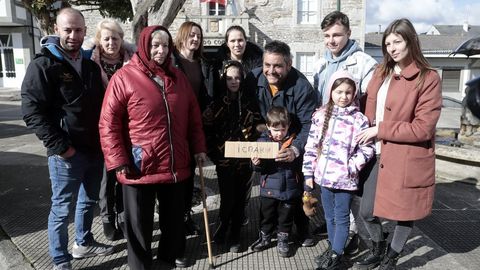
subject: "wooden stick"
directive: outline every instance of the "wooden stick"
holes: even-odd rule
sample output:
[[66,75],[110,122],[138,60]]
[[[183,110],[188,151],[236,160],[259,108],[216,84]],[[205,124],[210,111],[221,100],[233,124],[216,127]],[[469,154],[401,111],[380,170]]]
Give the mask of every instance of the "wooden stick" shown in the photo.
[[207,242],[208,256],[210,268],[212,269],[214,268],[214,264],[213,259],[211,246],[210,233],[209,227],[208,214],[207,212],[208,210],[206,202],[205,186],[204,179],[202,164],[203,163],[199,162],[198,165],[200,177],[200,181],[202,196],[203,211],[205,230],[206,238]]

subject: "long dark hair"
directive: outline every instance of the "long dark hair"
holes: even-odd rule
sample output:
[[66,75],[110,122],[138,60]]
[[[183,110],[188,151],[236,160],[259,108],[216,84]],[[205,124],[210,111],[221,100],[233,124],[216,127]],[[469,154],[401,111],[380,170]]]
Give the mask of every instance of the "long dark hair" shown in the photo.
[[229,36],[232,31],[237,31],[241,32],[245,40],[245,42],[247,42],[247,38],[245,30],[240,26],[238,25],[233,25],[229,27],[226,32],[225,35],[224,40],[225,38],[225,43],[228,43],[228,40]]
[[383,61],[379,66],[381,78],[385,78],[390,75],[393,71],[396,63],[393,59],[389,54],[386,47],[385,42],[386,38],[391,34],[399,35],[405,40],[409,55],[407,56],[414,61],[418,68],[420,69],[419,80],[416,87],[422,87],[425,79],[426,74],[433,69],[426,59],[422,53],[418,36],[412,23],[406,18],[402,18],[394,21],[388,26],[383,34],[382,41],[382,45]]
[[339,78],[334,81],[330,90],[330,98],[328,102],[325,106],[326,106],[326,110],[322,127],[321,135],[319,141],[317,151],[317,156],[318,158],[321,154],[323,148],[323,144],[329,124],[331,118],[333,113],[334,104],[331,93],[340,85],[344,83],[348,84],[355,89],[356,89],[356,84],[352,79],[343,77]]

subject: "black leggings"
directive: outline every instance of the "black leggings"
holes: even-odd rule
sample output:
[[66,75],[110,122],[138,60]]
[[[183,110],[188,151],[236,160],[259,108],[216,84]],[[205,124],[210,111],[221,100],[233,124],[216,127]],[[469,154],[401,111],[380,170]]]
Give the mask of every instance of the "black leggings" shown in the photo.
[[[372,241],[377,242],[385,240],[384,238],[382,225],[378,217],[373,216],[375,196],[377,181],[379,156],[372,159],[362,171],[362,178],[367,180],[363,184],[363,192],[360,205],[360,215],[362,218]],[[393,250],[399,253],[401,252],[412,230],[414,222],[412,221],[397,221],[394,232],[391,244],[390,245]]]

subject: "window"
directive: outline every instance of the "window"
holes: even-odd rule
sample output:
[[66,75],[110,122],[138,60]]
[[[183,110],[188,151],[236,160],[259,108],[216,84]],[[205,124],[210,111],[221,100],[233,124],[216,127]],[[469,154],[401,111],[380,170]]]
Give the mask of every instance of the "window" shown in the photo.
[[318,5],[319,0],[297,0],[297,22],[300,24],[313,24],[317,23]]
[[296,65],[297,69],[305,75],[309,81],[313,82],[314,69],[315,59],[315,53],[311,52],[304,52],[300,53],[296,53]]
[[6,47],[10,46],[10,47],[12,46],[11,41],[11,35],[5,34],[7,35],[3,34],[5,35],[0,35],[0,47]]
[[456,92],[456,93],[460,92],[459,86],[460,84],[460,70],[452,70],[444,69],[442,72],[442,92]]
[[3,56],[2,58],[1,48],[0,50],[0,78],[3,78],[4,76],[2,60]]
[[14,78],[16,77],[14,57],[13,51],[12,40],[11,35],[0,35],[0,78],[6,77],[9,78]]
[[4,48],[3,51],[5,63],[5,74],[7,78],[14,78],[16,77],[13,50],[12,48]]
[[208,5],[208,9],[209,15],[225,15],[225,5],[222,4],[217,2],[209,2]]

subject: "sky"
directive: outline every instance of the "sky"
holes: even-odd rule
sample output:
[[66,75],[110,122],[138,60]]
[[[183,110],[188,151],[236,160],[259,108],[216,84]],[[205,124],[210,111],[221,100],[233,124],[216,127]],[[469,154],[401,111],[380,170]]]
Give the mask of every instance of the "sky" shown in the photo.
[[415,26],[417,33],[423,33],[429,30],[430,26],[434,24],[462,25],[466,21],[472,25],[480,25],[480,1],[476,0],[366,0],[367,9],[366,18],[366,33],[378,31],[381,24],[381,32],[387,27],[390,22],[398,18],[408,18]]

